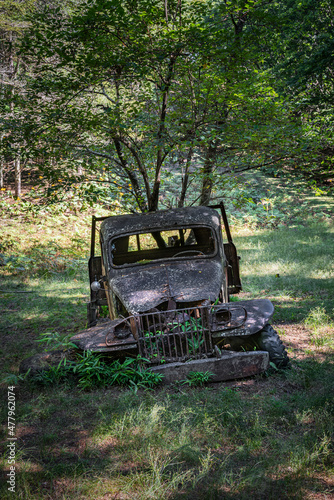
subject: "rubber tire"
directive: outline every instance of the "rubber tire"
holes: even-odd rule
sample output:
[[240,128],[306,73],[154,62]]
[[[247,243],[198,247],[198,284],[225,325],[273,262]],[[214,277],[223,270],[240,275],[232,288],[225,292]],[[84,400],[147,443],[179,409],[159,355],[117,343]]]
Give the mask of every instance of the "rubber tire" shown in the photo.
[[247,351],[256,349],[266,351],[269,353],[269,358],[270,362],[274,363],[277,368],[285,368],[289,363],[289,359],[285,347],[276,331],[275,331],[271,325],[267,324],[261,331],[249,337],[231,337],[227,340],[231,346],[232,350],[247,350]]

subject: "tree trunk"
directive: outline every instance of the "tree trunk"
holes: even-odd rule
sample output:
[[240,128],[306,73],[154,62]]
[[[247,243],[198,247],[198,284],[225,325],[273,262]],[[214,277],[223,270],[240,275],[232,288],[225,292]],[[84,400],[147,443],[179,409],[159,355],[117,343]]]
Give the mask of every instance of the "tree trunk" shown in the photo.
[[130,181],[133,188],[135,198],[140,209],[143,213],[147,210],[147,206],[135,171],[129,166],[127,161],[122,151],[121,143],[118,139],[114,138],[113,140],[121,164],[124,171],[127,175]]
[[171,84],[174,71],[174,67],[176,62],[177,57],[174,53],[170,58],[167,74],[164,83],[161,84],[164,89],[162,98],[162,102],[160,114],[160,123],[157,135],[158,141],[157,159],[156,164],[155,178],[152,191],[151,196],[149,200],[149,211],[156,211],[158,207],[159,199],[159,195],[161,180],[161,171],[162,165],[166,155],[164,151],[165,139],[164,135],[165,133],[165,123],[167,112],[167,103]]
[[2,146],[3,134],[0,134],[0,189],[4,188],[4,159],[2,155]]
[[21,174],[20,161],[20,157],[16,157],[14,161],[15,181],[15,197],[18,198],[20,197],[21,193]]
[[185,198],[188,186],[189,178],[189,170],[193,154],[193,149],[194,148],[190,147],[187,156],[185,170],[182,179],[182,185],[180,197],[178,204],[178,207],[181,208],[184,206]]
[[0,160],[0,189],[4,188],[4,164],[3,160]]
[[210,203],[213,181],[212,175],[214,167],[214,163],[216,156],[217,150],[217,146],[216,142],[211,142],[208,148],[203,170],[202,190],[201,191],[200,204],[205,206]]

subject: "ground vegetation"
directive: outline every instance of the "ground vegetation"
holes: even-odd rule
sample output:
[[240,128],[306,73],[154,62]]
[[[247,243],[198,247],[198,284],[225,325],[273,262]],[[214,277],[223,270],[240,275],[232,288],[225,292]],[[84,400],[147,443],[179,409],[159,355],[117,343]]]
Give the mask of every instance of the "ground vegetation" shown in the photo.
[[[59,212],[31,197],[30,205],[41,203],[39,214],[9,196],[1,204],[1,317],[1,399],[6,401],[9,386],[15,385],[17,453],[17,496],[24,499],[97,498],[135,499],[198,498],[300,498],[313,499],[330,497],[333,493],[333,323],[333,198],[311,189],[301,177],[298,184],[290,185],[290,178],[258,176],[243,176],[238,188],[234,183],[225,188],[235,242],[240,253],[243,291],[239,299],[266,297],[273,301],[276,310],[273,324],[287,348],[291,363],[288,370],[278,370],[272,366],[267,373],[250,379],[214,384],[210,383],[210,374],[193,374],[188,381],[165,388],[146,389],[140,385],[144,374],[135,365],[136,360],[120,370],[115,366],[99,381],[104,366],[99,358],[83,357],[73,375],[58,371],[34,381],[19,375],[18,368],[22,359],[45,349],[66,345],[70,336],[84,328],[86,323],[86,303],[89,298],[87,271],[91,209],[75,214],[72,201]],[[10,498],[6,481],[7,407],[1,405],[3,448],[1,498]],[[127,386],[126,377],[133,367],[134,383]],[[120,386],[111,385],[111,377],[122,382]],[[96,215],[107,213],[103,207],[96,208]]]

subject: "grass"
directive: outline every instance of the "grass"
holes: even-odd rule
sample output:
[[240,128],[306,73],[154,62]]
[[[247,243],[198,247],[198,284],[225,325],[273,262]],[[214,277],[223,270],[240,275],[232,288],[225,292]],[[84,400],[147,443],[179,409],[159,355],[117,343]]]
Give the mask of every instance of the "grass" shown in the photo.
[[326,312],[324,307],[317,306],[317,307],[311,310],[305,320],[305,325],[311,330],[312,340],[315,346],[319,347],[322,346],[329,346],[333,347],[334,338],[333,340],[334,323],[330,316]]
[[[104,387],[87,391],[60,385],[40,388],[26,380],[18,383],[16,389],[16,463],[17,481],[15,498],[26,499],[189,499],[306,499],[331,498],[334,493],[334,409],[333,386],[334,375],[333,336],[333,227],[328,216],[321,215],[316,223],[306,216],[299,222],[295,211],[288,226],[283,217],[274,228],[271,222],[264,226],[261,217],[258,229],[243,223],[249,211],[240,220],[236,209],[232,231],[240,256],[244,290],[238,299],[268,297],[275,303],[274,322],[287,345],[292,362],[290,370],[269,372],[261,376],[197,388],[180,384],[158,389],[133,391],[116,387]],[[86,323],[86,303],[89,294],[86,261],[89,248],[89,214],[38,218],[24,215],[16,206],[15,217],[2,216],[1,252],[5,265],[0,268],[1,328],[1,377],[11,372],[17,375],[21,359],[43,349],[40,339],[48,332],[63,337],[84,328]],[[0,407],[2,447],[0,497],[13,498],[6,485],[8,467],[6,451],[7,425],[7,408],[5,404]],[[320,197],[299,192],[298,197],[309,206],[317,206]],[[330,209],[332,199],[322,196],[322,214]],[[1,400],[7,402],[7,384],[2,384]],[[293,192],[286,202],[292,205]]]
[[261,296],[269,298],[275,303],[276,309],[275,321],[303,321],[313,309],[324,308],[326,317],[334,319],[333,312],[334,283],[333,264],[333,248],[334,228],[328,221],[321,224],[312,224],[290,228],[286,227],[279,228],[274,231],[266,230],[259,230],[253,234],[245,236],[236,236],[235,243],[241,256],[240,266],[246,298],[255,298]]
[[[219,385],[199,390],[184,389],[182,394],[174,388],[142,393],[99,391],[88,393],[71,393],[58,389],[31,395],[28,401],[20,394],[19,415],[20,450],[16,466],[20,472],[20,498],[62,498],[62,492],[66,491],[66,498],[101,498],[118,493],[120,498],[226,498],[247,498],[250,494],[257,498],[301,498],[305,492],[326,491],[320,477],[334,472],[331,440],[333,435],[333,409],[326,393],[333,379],[333,364],[323,364],[315,368],[310,362],[298,365],[299,370],[277,375],[279,382],[290,390],[281,392],[265,385],[260,393],[250,396],[241,387],[227,388]],[[3,489],[2,498],[10,497]],[[320,382],[323,389],[318,392]]]

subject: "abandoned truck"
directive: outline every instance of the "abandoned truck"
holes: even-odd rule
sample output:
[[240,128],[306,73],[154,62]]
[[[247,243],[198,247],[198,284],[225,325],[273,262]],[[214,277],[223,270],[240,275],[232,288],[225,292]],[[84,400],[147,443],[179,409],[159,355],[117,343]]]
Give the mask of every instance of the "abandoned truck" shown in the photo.
[[[270,361],[280,368],[288,364],[287,353],[278,335],[269,323],[274,311],[272,303],[266,299],[243,301],[230,301],[231,296],[240,292],[239,259],[231,235],[223,203],[209,207],[190,207],[140,214],[134,214],[105,217],[93,217],[89,272],[91,287],[91,298],[88,304],[88,329],[70,339],[80,348],[120,356],[140,354],[154,370],[164,373],[169,382],[185,376],[189,371],[212,371],[217,381],[243,377],[266,370]],[[100,221],[100,255],[95,255],[95,243],[96,227]],[[100,314],[108,308],[109,321],[98,321]],[[227,241],[223,243],[221,219],[224,225]]]

